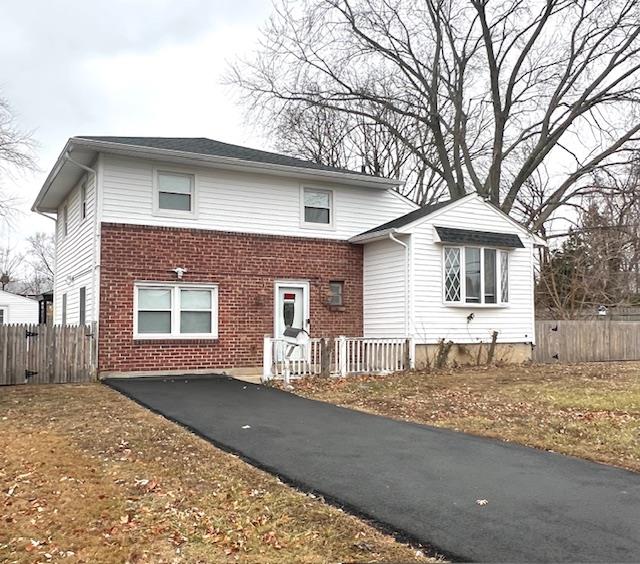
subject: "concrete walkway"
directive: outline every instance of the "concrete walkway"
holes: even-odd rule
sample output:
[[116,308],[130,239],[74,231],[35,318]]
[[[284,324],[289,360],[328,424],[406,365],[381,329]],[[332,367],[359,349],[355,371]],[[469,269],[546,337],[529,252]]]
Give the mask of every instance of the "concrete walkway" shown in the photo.
[[[378,417],[303,398],[274,389],[222,377],[190,379],[186,378],[113,380],[108,384],[144,405],[188,427],[215,444],[239,454],[252,463],[282,477],[289,482],[318,493],[411,538],[430,545],[454,559],[491,562],[559,561],[564,562],[640,562],[640,475],[605,465],[451,431]],[[486,505],[479,505],[476,500],[488,500]]]

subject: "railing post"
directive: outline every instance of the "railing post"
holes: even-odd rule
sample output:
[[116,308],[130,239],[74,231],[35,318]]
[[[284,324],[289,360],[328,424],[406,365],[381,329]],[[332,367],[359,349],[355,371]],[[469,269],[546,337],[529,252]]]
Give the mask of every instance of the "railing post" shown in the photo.
[[272,372],[273,360],[272,356],[273,350],[272,343],[271,339],[269,335],[265,335],[263,342],[263,372],[261,380],[265,382],[269,381],[272,377]]
[[413,338],[406,338],[406,362],[404,368],[406,370],[415,370],[415,342]]
[[347,371],[348,364],[347,351],[347,340],[346,336],[339,336],[338,341],[339,352],[340,366],[340,377],[346,377],[348,372]]
[[326,338],[321,338],[320,343],[320,373],[322,377],[329,377],[330,375],[331,368],[330,364],[331,358],[328,341]]

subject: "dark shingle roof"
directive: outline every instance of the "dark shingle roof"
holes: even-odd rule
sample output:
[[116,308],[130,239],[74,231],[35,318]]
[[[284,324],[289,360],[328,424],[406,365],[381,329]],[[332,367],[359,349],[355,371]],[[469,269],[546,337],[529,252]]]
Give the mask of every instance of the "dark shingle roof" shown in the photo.
[[358,235],[358,237],[374,233],[392,229],[397,229],[424,217],[446,206],[455,201],[451,199],[428,205],[421,207],[395,219],[373,228]]
[[203,155],[229,157],[247,161],[310,169],[345,173],[368,177],[371,175],[340,168],[327,166],[285,155],[250,148],[222,142],[206,138],[156,137],[129,137],[107,136],[79,136],[75,138],[159,149],[179,151]]
[[486,245],[498,247],[517,248],[525,248],[522,242],[517,234],[501,233],[480,231],[468,230],[446,227],[435,227],[436,231],[442,242],[447,243],[461,244],[482,245]]

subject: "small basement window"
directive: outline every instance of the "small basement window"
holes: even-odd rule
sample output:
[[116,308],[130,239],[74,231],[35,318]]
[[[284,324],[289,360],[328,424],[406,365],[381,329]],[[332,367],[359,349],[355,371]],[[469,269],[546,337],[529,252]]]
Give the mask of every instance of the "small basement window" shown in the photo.
[[156,207],[159,212],[168,212],[174,215],[185,215],[190,216],[194,214],[195,208],[195,175],[171,172],[157,171],[157,184]]
[[344,306],[344,281],[331,281],[329,284],[329,300],[328,302],[330,306]]
[[218,334],[217,316],[218,312],[217,286],[180,285],[170,284],[145,284],[136,284],[134,291],[134,339],[182,339],[187,338],[210,339],[217,338]]
[[318,225],[331,226],[333,221],[332,206],[333,195],[332,191],[307,188],[303,189],[303,203],[304,223]]

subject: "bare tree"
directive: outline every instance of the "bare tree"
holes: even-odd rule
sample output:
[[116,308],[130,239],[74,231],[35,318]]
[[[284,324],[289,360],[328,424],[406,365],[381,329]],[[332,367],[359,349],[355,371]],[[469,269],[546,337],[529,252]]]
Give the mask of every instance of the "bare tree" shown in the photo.
[[[579,196],[593,174],[626,164],[640,137],[640,17],[639,0],[307,0],[280,0],[267,27],[255,59],[234,66],[231,79],[243,90],[251,112],[278,111],[289,104],[303,104],[360,117],[385,128],[419,160],[445,187],[451,197],[458,197],[473,189],[509,213],[522,214],[521,220],[538,230],[559,208]],[[545,166],[558,168],[544,192],[527,199],[532,177]],[[421,133],[406,127],[406,119]]]
[[17,252],[14,248],[8,246],[0,249],[0,289],[5,290],[11,285],[19,281],[20,271],[23,265],[24,255]]
[[[0,96],[0,175],[6,174],[16,169],[35,169],[35,163],[31,133],[21,130],[18,126],[13,112],[7,100]],[[0,219],[7,219],[15,209],[18,202],[16,198],[8,193],[5,187],[0,186]]]
[[26,291],[31,294],[39,294],[46,291],[50,291],[53,287],[55,249],[54,236],[43,232],[39,232],[34,235],[27,238],[29,246],[27,254],[28,258],[24,282],[26,287]]
[[[587,310],[593,314],[597,305],[616,306],[636,306],[640,304],[640,200],[636,197],[640,181],[639,170],[635,166],[630,168],[627,174],[613,179],[599,178],[594,189],[594,195],[584,199],[575,224],[567,233],[556,233],[549,238],[561,236],[565,239],[559,247],[543,251],[537,295],[537,305],[539,309],[564,318],[583,315]],[[605,189],[595,190],[609,184],[615,184],[616,190],[613,194]]]
[[[440,196],[444,187],[442,181],[424,166],[420,159],[385,126],[362,115],[336,111],[329,108],[303,103],[285,105],[277,110],[262,112],[263,125],[275,138],[277,148],[284,152],[325,165],[355,170],[374,175],[402,179],[404,183],[400,188],[401,193],[421,204],[430,203]],[[417,136],[421,130],[404,117],[404,124],[395,123],[395,127],[404,130],[407,136],[412,128]],[[397,120],[399,116],[391,115],[388,120]]]

